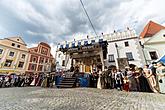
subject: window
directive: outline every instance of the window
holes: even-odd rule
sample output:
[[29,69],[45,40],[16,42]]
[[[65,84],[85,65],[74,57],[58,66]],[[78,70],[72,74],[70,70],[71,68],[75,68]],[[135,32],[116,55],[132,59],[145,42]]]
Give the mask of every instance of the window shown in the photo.
[[130,46],[129,45],[128,41],[123,43],[125,44],[125,48],[126,47]]
[[11,66],[12,62],[12,60],[6,60],[6,61],[4,65],[4,66],[9,67]]
[[62,66],[65,66],[65,60],[62,61]]
[[21,58],[24,59],[25,59],[26,55],[24,54],[22,54]]
[[3,49],[0,49],[0,54],[4,53],[3,52]]
[[108,55],[108,61],[111,62],[115,62],[114,55],[112,54],[110,55]]
[[32,59],[32,63],[33,62],[37,63],[37,59],[35,57]]
[[38,66],[38,71],[42,71],[43,66],[41,65]]
[[132,53],[133,52],[127,52],[126,55],[129,61],[134,60]]
[[36,69],[36,65],[34,64],[31,65],[31,70],[35,70]]
[[12,46],[15,46],[15,43],[12,43]]
[[14,57],[12,56],[14,56],[14,52],[10,52],[9,55],[10,56]]
[[45,63],[48,63],[48,59],[47,60],[46,58]]
[[16,40],[19,41],[19,39]]
[[151,59],[152,60],[157,60],[158,58],[156,51],[151,51],[153,52],[149,52]]
[[44,63],[44,58],[42,56],[40,59],[40,63]]
[[19,68],[23,68],[24,62],[19,62],[18,66]]
[[20,45],[17,45],[18,48],[20,48]]

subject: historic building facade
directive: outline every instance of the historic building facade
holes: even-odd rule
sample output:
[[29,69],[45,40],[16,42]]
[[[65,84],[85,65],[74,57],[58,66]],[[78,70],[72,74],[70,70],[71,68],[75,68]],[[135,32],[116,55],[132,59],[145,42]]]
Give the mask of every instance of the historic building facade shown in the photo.
[[115,32],[110,34],[104,35],[103,34],[104,39],[106,39],[108,43],[108,51],[106,63],[107,66],[111,66],[113,65],[119,67],[117,59],[123,58],[127,58],[129,64],[131,64],[139,66],[143,66],[145,62],[144,61],[143,53],[141,47],[140,43],[139,42],[139,38],[136,34],[135,30],[132,30],[128,28],[126,30],[122,32],[118,32],[114,31]]
[[157,61],[165,55],[165,47],[164,49],[165,45],[165,27],[152,21],[150,21],[144,28],[140,35],[140,39],[143,46],[143,49],[146,63],[149,64],[155,61]]
[[28,55],[29,55],[28,52],[28,48],[27,48],[25,43],[21,37],[11,37],[9,38],[5,38],[0,40],[0,72],[3,73],[12,73],[21,74],[25,73],[26,67],[27,69]]
[[46,43],[42,42],[40,43],[39,43],[37,47],[29,48],[29,56],[28,65],[26,73],[29,74],[47,73],[50,73],[52,71],[51,68],[54,62],[54,59],[51,53],[51,47]]
[[[87,37],[86,39],[78,40],[61,44],[58,49],[61,48],[70,48],[74,45],[72,44],[80,45],[85,48],[85,44],[88,49],[88,46],[93,44],[93,42],[98,43],[101,41],[99,40],[106,41],[107,45],[107,48],[103,51],[100,51],[105,53],[100,54],[100,58],[95,58],[97,62],[98,61],[100,60],[100,63],[106,67],[113,66],[114,66],[118,67],[119,65],[118,59],[127,59],[128,65],[131,64],[139,66],[143,66],[145,62],[144,61],[143,52],[139,41],[139,37],[136,34],[134,30],[131,30],[127,28],[127,30],[122,32],[118,32],[114,31],[114,33],[103,35],[99,37]],[[56,57],[57,69],[61,68],[62,69],[69,69],[71,65],[71,58],[73,57],[70,58],[64,53],[60,51],[58,51],[56,55]],[[77,52],[76,56],[83,56],[87,53],[89,54],[88,56],[93,54],[93,53],[97,51],[97,49],[96,48],[91,51],[91,52],[86,52],[84,55],[78,54],[82,52]],[[95,62],[95,60],[91,60],[91,63]],[[84,70],[87,68],[83,67],[82,69]],[[86,57],[85,59],[91,59],[87,57]],[[82,60],[81,63],[79,64],[82,64]],[[103,52],[105,51],[106,49],[106,52]],[[86,43],[88,44],[87,46]],[[73,47],[72,49],[74,49]],[[89,50],[90,51],[90,49],[87,50]],[[95,55],[97,55],[96,53]],[[79,70],[81,71],[81,69]],[[90,61],[89,62],[90,64]]]

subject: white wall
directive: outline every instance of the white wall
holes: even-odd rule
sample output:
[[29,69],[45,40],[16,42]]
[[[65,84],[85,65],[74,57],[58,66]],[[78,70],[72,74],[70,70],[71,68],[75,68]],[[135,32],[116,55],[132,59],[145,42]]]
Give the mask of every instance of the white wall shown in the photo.
[[[113,65],[117,63],[108,62],[108,55],[113,54],[114,54],[115,59],[116,61],[117,55],[117,50],[116,52],[115,42],[118,46],[119,58],[127,58],[126,56],[126,52],[132,52],[133,57],[134,59],[133,61],[129,61],[129,64],[134,64],[140,67],[144,65],[145,62],[144,61],[143,55],[141,49],[140,45],[139,44],[138,38],[133,38],[135,39],[120,40],[122,41],[110,42],[108,44],[108,51],[107,58],[107,62],[106,62],[108,66],[111,65]],[[127,47],[126,48],[124,42],[127,42],[128,40],[129,46]]]
[[165,37],[162,35],[165,35],[165,29],[164,29],[160,31],[151,37],[143,39],[142,38],[143,42],[145,39],[144,46],[144,50],[146,58],[148,63],[150,63],[154,61],[156,60],[151,60],[151,58],[149,52],[153,51],[157,51],[156,52],[158,56],[158,60],[159,59],[163,56],[165,55]]

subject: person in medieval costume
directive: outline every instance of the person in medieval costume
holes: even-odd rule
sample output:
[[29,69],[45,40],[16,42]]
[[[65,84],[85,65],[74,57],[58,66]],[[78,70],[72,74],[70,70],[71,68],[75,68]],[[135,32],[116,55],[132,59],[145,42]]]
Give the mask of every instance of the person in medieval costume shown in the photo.
[[129,90],[132,91],[137,91],[137,83],[135,78],[136,74],[134,69],[130,68],[127,73],[127,74],[129,81]]
[[42,81],[43,77],[42,79],[42,74],[39,74],[38,79],[36,86],[41,86]]
[[114,71],[114,68],[111,72],[111,89],[112,89],[116,88],[115,77],[116,71],[117,73],[116,68]]
[[98,72],[98,74],[99,78],[98,76],[97,87],[98,89],[102,89],[101,82],[101,77],[102,73],[100,69]]
[[122,91],[122,82],[123,74],[122,73],[118,68],[117,71],[115,75],[116,89],[117,87],[117,89]]
[[151,68],[150,70],[148,65],[145,65],[143,70],[144,70],[145,77],[146,77],[149,83],[150,87],[153,92],[158,93],[156,80],[154,75],[152,73]]
[[159,91],[161,93],[165,93],[165,67],[163,63],[161,61],[160,63],[159,61],[158,66],[156,70],[156,73],[158,77],[158,81]]
[[30,85],[31,86],[35,86],[36,82],[36,75],[33,76],[33,80]]
[[94,72],[93,77],[93,82],[94,88],[97,88],[98,77],[99,77],[97,73],[98,72]]
[[35,85],[36,87],[39,79],[39,74],[36,74],[35,77]]
[[43,79],[41,85],[41,87],[47,87],[47,78],[45,74],[44,73]]
[[124,91],[129,92],[129,81],[127,76],[124,76],[123,82],[124,84],[123,85],[123,89]]
[[105,78],[106,84],[106,88],[109,89],[111,88],[111,74],[112,76],[111,71],[110,69],[107,69],[105,73]]
[[139,72],[138,80],[139,82],[138,83],[140,88],[140,92],[152,92],[152,91],[146,78],[144,75],[144,72],[142,68],[138,68]]

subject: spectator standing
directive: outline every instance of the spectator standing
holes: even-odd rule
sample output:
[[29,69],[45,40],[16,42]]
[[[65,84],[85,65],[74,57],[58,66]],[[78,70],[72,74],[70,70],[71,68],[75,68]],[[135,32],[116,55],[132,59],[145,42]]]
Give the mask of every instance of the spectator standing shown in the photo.
[[163,63],[161,62],[158,63],[158,69],[157,67],[156,71],[158,78],[159,92],[161,93],[165,93],[165,67]]

